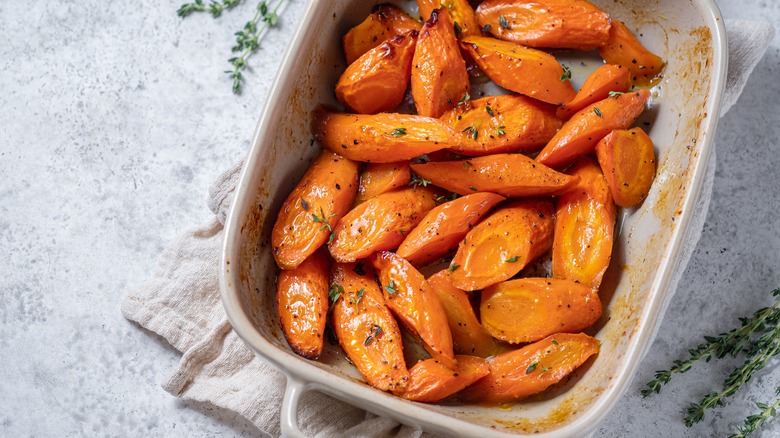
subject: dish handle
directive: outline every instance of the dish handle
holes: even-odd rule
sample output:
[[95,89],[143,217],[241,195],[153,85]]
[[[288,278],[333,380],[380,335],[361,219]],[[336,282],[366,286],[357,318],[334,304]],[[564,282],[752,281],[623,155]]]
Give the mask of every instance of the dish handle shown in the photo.
[[304,382],[288,374],[287,379],[284,397],[282,403],[280,423],[281,427],[281,436],[287,438],[305,438],[305,436],[299,428],[297,419],[298,415],[298,408],[301,398],[308,390],[308,385]]

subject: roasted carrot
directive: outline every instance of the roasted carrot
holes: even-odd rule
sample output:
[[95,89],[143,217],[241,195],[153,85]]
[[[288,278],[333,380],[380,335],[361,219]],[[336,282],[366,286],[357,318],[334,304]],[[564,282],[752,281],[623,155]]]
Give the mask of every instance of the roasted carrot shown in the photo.
[[490,33],[501,39],[532,47],[581,49],[588,50],[602,46],[608,41],[611,24],[610,15],[585,0],[526,0],[519,2],[515,0],[486,0],[479,5],[476,12],[479,24]]
[[443,114],[441,119],[449,124],[459,136],[458,141],[451,149],[459,154],[473,156],[501,153],[538,150],[550,140],[562,125],[561,120],[556,117],[552,106],[524,96],[510,95],[490,96],[461,103],[451,110]]
[[577,182],[577,178],[553,170],[521,154],[497,154],[454,161],[411,164],[412,172],[430,181],[435,185],[463,195],[480,191],[486,191],[510,197],[553,195],[563,193],[572,188]]
[[403,391],[407,386],[409,376],[404,359],[400,330],[390,310],[386,307],[384,297],[375,280],[374,272],[370,265],[350,263],[351,264],[337,264],[332,268],[331,279],[330,296],[333,303],[332,324],[335,335],[344,351],[370,385],[383,391]]
[[[466,354],[486,358],[503,352],[507,349],[497,342],[481,325],[476,316],[466,293],[452,285],[446,269],[435,274],[427,279],[428,283],[440,299],[444,308],[452,335],[455,353]],[[450,270],[458,269],[457,265],[451,265]]]
[[411,177],[409,162],[403,161],[404,162],[384,163],[374,163],[368,164],[360,175],[360,179],[358,191],[355,202],[358,204],[380,194],[400,188],[409,184]]
[[599,49],[599,55],[608,63],[622,66],[628,68],[631,73],[631,80],[636,85],[642,86],[651,85],[659,80],[664,64],[662,59],[645,48],[634,36],[623,23],[617,20],[613,20],[608,42]]
[[552,255],[552,271],[555,278],[572,280],[590,288],[598,288],[611,260],[614,230],[616,217],[615,206],[605,177],[596,161],[587,156],[577,161],[567,172],[580,177],[580,182],[577,187],[558,198],[556,208],[556,219]]
[[350,109],[358,113],[367,114],[390,111],[397,107],[403,99],[409,82],[411,65],[415,49],[417,32],[413,31],[406,35],[397,35],[365,53],[347,68],[340,78],[336,85],[336,97]]
[[330,252],[334,259],[340,262],[350,262],[365,258],[378,251],[396,249],[404,239],[406,234],[412,230],[435,205],[436,191],[430,188],[421,188],[409,187],[407,188],[382,194],[368,200],[347,213],[333,230],[333,238],[329,245]]
[[586,107],[577,113],[568,121],[561,128],[535,159],[539,162],[553,168],[562,168],[581,156],[594,151],[596,143],[614,129],[627,129],[642,112],[651,94],[645,90],[616,95],[607,98]]
[[419,115],[438,118],[446,111],[454,107],[461,98],[468,94],[470,88],[468,72],[460,51],[449,14],[446,8],[433,10],[421,29],[414,56],[411,77],[411,92]]
[[327,321],[328,303],[328,286],[329,262],[325,252],[321,250],[312,254],[294,269],[281,271],[277,280],[276,303],[282,330],[289,345],[298,355],[311,359],[315,359],[322,353],[325,326]]
[[461,45],[473,58],[480,68],[498,85],[509,90],[549,103],[557,105],[568,102],[573,99],[576,94],[562,67],[552,55],[542,51],[521,46],[515,43],[487,37],[472,36],[463,39]]
[[630,73],[628,69],[621,66],[610,64],[604,64],[595,70],[592,74],[588,76],[572,101],[559,107],[556,113],[557,117],[561,119],[567,119],[587,106],[609,97],[610,93],[616,93],[625,92],[629,90],[631,86]]
[[454,355],[452,338],[445,311],[435,292],[433,292],[424,277],[407,261],[393,253],[383,251],[376,254],[372,260],[384,293],[386,304],[404,326],[413,333],[419,336],[428,352],[445,366],[451,369],[455,369],[457,361]]
[[312,128],[314,136],[325,148],[356,161],[375,162],[383,163],[406,160],[448,147],[453,141],[455,134],[451,127],[437,119],[416,115],[385,113],[373,115],[345,114],[328,112],[323,110],[316,114]]
[[293,269],[322,245],[328,241],[330,231],[353,204],[358,184],[357,180],[358,170],[357,163],[328,151],[324,151],[311,165],[283,204],[273,228],[271,238],[274,257],[278,266],[284,269]]
[[478,225],[471,230],[461,242],[452,263],[459,267],[450,272],[451,283],[457,288],[468,291],[481,289],[508,279],[519,272],[531,261],[549,250],[552,244],[553,235],[553,207],[549,201],[532,199],[521,201],[516,201],[495,211]]
[[490,372],[487,360],[478,357],[459,355],[457,359],[457,367],[452,369],[445,366],[435,359],[424,360],[417,363],[409,370],[410,376],[409,383],[404,391],[399,391],[398,395],[406,399],[421,402],[431,403],[439,401],[458,392],[485,376]]
[[403,11],[395,6],[388,4],[379,4],[373,8],[372,13],[360,24],[351,29],[343,38],[343,45],[347,64],[351,64],[365,53],[389,39],[397,35],[404,35],[411,31],[419,31],[421,27],[420,23],[413,19]]
[[553,384],[557,383],[580,366],[591,356],[599,352],[599,341],[589,336],[581,334],[556,334],[522,348],[489,358],[490,373],[460,393],[460,399],[467,402],[496,404],[515,401],[543,391]]
[[451,17],[456,37],[462,37],[480,34],[481,29],[476,19],[474,10],[467,0],[417,0],[418,9],[422,20],[428,20],[433,10],[438,8],[447,9]]
[[656,162],[653,142],[647,134],[640,128],[634,128],[629,130],[616,130],[604,137],[596,146],[596,153],[611,193],[616,204],[623,207],[633,207],[640,204],[647,196],[654,180],[656,171]]

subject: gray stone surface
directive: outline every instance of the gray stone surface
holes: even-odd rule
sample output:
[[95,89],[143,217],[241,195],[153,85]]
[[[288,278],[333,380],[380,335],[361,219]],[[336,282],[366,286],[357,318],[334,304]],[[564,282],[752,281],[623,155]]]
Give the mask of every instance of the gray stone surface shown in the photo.
[[[234,97],[224,73],[233,30],[240,28],[253,5],[251,1],[216,21],[202,14],[183,21],[174,15],[179,2],[53,1],[0,2],[0,255],[0,395],[0,436],[256,436],[255,428],[238,416],[206,404],[182,402],[165,393],[159,385],[180,356],[161,339],[135,327],[120,316],[118,303],[124,294],[148,275],[167,240],[208,217],[205,192],[211,180],[245,153],[260,107],[304,3],[294,0],[283,13],[280,28],[264,40],[261,54],[253,58],[244,96]],[[596,436],[722,436],[748,412],[753,401],[769,400],[780,374],[769,368],[742,393],[690,430],[681,425],[681,410],[721,381],[734,360],[694,369],[657,397],[643,400],[638,394],[644,382],[695,343],[700,335],[732,328],[736,318],[770,302],[769,291],[780,285],[780,196],[779,111],[780,40],[776,36],[768,53],[751,78],[740,101],[722,121],[717,137],[718,163],[714,195],[704,233],[656,340],[627,394],[600,426]],[[777,26],[780,21],[780,5],[774,1],[728,1],[721,2],[726,17],[769,19]],[[764,436],[780,436],[780,420],[766,429]]]

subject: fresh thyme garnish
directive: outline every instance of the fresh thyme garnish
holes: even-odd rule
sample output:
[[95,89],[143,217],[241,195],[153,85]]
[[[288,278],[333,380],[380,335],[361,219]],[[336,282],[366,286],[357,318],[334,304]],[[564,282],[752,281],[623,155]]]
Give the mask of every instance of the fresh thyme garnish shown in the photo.
[[275,27],[278,23],[278,9],[285,0],[278,0],[276,6],[270,11],[266,1],[262,1],[258,6],[253,18],[245,24],[243,29],[235,33],[236,39],[236,45],[230,49],[232,52],[240,54],[227,60],[233,66],[233,70],[227,70],[226,72],[233,80],[232,90],[236,94],[240,93],[243,80],[242,70],[246,68],[247,64],[247,59],[260,48],[259,40],[266,30]]
[[391,280],[389,284],[383,288],[390,294],[393,295],[397,293],[395,284],[393,280]]
[[594,113],[599,117],[603,117],[603,116],[599,108],[594,108]]
[[180,8],[177,10],[177,14],[181,17],[186,17],[195,12],[208,12],[215,18],[220,17],[223,11],[231,9],[241,3],[241,0],[223,0],[221,3],[217,1],[211,1],[207,7],[202,0],[196,0],[192,3],[188,3],[182,4]]
[[473,140],[477,140],[478,136],[478,131],[476,127],[474,126],[470,126],[466,128],[462,131],[462,132],[470,134]]
[[477,191],[479,190],[474,186],[470,185],[469,188],[471,190],[476,192]]
[[431,184],[431,181],[420,177],[414,173],[412,171],[411,175],[411,179],[409,183],[410,186],[418,187],[419,186],[427,187],[427,185]]
[[396,128],[391,131],[390,134],[391,135],[395,137],[399,137],[403,136],[407,134],[406,129],[401,127],[402,128]]
[[499,19],[499,23],[501,27],[505,29],[510,30],[512,29],[508,23],[504,15],[500,15]]
[[514,263],[518,261],[519,259],[519,257],[518,256],[514,256],[506,260],[506,262],[509,263]]
[[468,92],[466,93],[465,93],[457,103],[458,105],[465,104],[470,100],[470,96]]
[[554,339],[550,341],[552,342],[551,343],[554,345],[558,345],[558,342]]
[[[749,435],[764,424],[767,420],[776,415],[777,409],[780,405],[780,397],[771,405],[767,405],[764,403],[757,402],[756,405],[760,410],[758,414],[751,415],[746,418],[742,426],[737,427],[738,432],[729,436],[729,438],[743,438]],[[775,396],[780,396],[780,387],[777,387],[775,391]]]
[[453,24],[453,27],[456,38],[462,33],[462,30],[456,20]]
[[492,117],[494,116],[494,113],[491,107],[490,106],[486,106],[486,110],[488,114]]
[[460,266],[460,265],[452,263],[451,265],[450,263],[448,270],[449,272],[453,272],[459,268]]
[[359,311],[358,305],[359,305],[363,298],[365,292],[365,288],[361,288],[356,294],[357,298],[353,297],[350,297],[350,302],[354,305],[355,305],[356,310]]
[[490,24],[486,24],[482,29],[483,32],[488,33],[492,28],[492,26]]
[[301,198],[301,205],[305,212],[309,210],[309,205],[307,201],[305,199]]
[[611,91],[608,93],[608,97],[615,98],[619,96],[625,94],[622,92]]
[[368,337],[364,340],[364,345],[367,346],[377,337],[381,334],[383,330],[382,329],[380,325],[374,324],[372,327]]
[[563,73],[560,78],[561,81],[564,81],[568,79],[571,79],[571,72],[570,68],[564,65],[563,66]]
[[338,215],[334,213],[326,217],[321,206],[320,208],[321,217],[316,214],[317,213],[312,213],[313,222],[318,223],[323,223],[319,230],[320,231],[327,229],[329,232],[329,238],[327,244],[331,243],[334,237],[333,230],[329,222],[329,218],[333,217]]
[[337,283],[332,283],[328,291],[329,301],[330,299],[331,304],[335,304],[338,300],[343,293],[344,295],[344,289],[341,285]]
[[501,136],[505,134],[505,126],[503,125],[496,127],[496,132],[497,136]]
[[535,370],[538,365],[538,362],[532,362],[527,368],[525,372],[527,374],[529,374]]

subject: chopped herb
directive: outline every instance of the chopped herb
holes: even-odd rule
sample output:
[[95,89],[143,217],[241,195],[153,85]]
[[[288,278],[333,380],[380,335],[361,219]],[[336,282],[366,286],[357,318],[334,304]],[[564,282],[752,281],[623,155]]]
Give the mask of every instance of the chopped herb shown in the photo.
[[462,132],[470,134],[473,140],[477,140],[478,136],[478,131],[476,127],[474,126],[470,126],[466,128],[462,131]]
[[554,345],[558,345],[558,342],[554,339],[550,342]]
[[594,113],[599,117],[603,117],[603,116],[599,108],[594,108]]
[[506,260],[507,263],[514,263],[518,261],[519,259],[519,257],[518,256],[514,256]]
[[305,199],[301,198],[301,205],[304,210],[307,211],[309,210],[309,205],[307,201]]
[[456,38],[462,33],[462,30],[456,20],[453,25],[454,31]]
[[358,308],[359,303],[362,301],[364,294],[365,290],[366,289],[362,288],[357,292],[357,298],[353,297],[350,297],[350,302],[356,306],[356,310],[360,310]]
[[465,169],[469,167],[473,167],[474,166],[472,162],[468,160],[465,160],[463,163],[463,168]]
[[406,129],[407,128],[396,128],[390,132],[391,135],[395,137],[399,137],[403,136],[407,134]]
[[494,116],[494,113],[491,107],[490,106],[486,106],[486,110],[488,114],[492,117]]
[[399,230],[401,234],[405,234],[407,231],[406,229],[402,228]]
[[354,272],[359,275],[364,276],[366,273],[364,269],[364,265],[363,262],[359,262],[354,266],[353,271]]
[[420,177],[414,173],[412,171],[411,175],[411,179],[409,183],[410,186],[416,187],[420,186],[427,187],[428,184],[431,184],[431,181]]
[[503,125],[499,126],[496,129],[497,136],[501,136],[505,134],[505,126]]
[[393,295],[397,293],[396,286],[393,280],[391,280],[389,284],[383,288],[390,294]]
[[564,81],[568,79],[571,79],[571,72],[570,68],[564,65],[563,66],[563,73],[560,78],[561,81]]
[[527,368],[525,372],[526,374],[530,374],[532,372],[537,368],[538,364],[538,362],[532,362]]
[[471,189],[473,191],[478,191],[478,190],[475,186],[471,186],[470,184],[469,189]]
[[453,272],[459,268],[461,266],[457,264],[455,264],[454,263],[450,265],[448,269],[449,272]]
[[492,26],[490,24],[486,24],[482,29],[483,32],[488,33],[492,28]]
[[552,369],[552,367],[547,367],[541,366],[541,368],[540,368],[542,372],[546,372]]
[[326,244],[329,245],[331,244],[335,236],[335,233],[331,232],[329,235],[329,236],[328,240]]
[[372,327],[368,337],[366,338],[364,342],[364,346],[370,345],[369,344],[377,337],[378,337],[383,331],[380,325],[374,324]]
[[610,91],[607,97],[616,98],[619,96],[625,94],[622,92]]
[[345,292],[343,287],[340,284],[336,283],[332,283],[328,291],[328,293],[329,299],[331,303],[335,303],[339,298]]
[[468,92],[464,94],[458,102],[458,105],[464,104],[468,102],[470,100],[470,96]]
[[500,15],[499,19],[499,23],[501,27],[505,29],[510,30],[512,29],[508,23],[504,15]]
[[322,216],[317,216],[316,213],[312,213],[313,222],[318,223],[322,223],[324,224],[320,227],[320,231],[327,229],[332,233],[332,228],[329,222],[329,218],[333,217],[338,215],[334,213],[326,217],[321,206],[320,211]]

